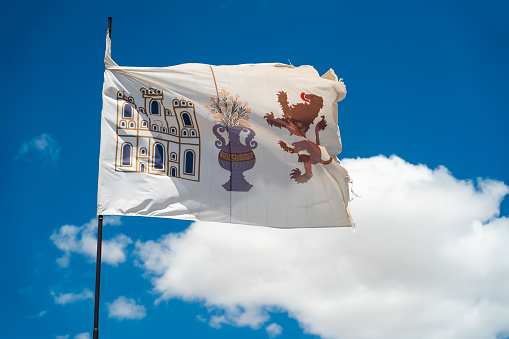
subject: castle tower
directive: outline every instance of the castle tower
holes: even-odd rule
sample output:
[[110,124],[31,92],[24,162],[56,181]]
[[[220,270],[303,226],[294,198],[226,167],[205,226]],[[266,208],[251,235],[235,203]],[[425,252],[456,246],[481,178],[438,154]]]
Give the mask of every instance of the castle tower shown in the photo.
[[138,147],[137,127],[138,115],[138,109],[134,101],[134,98],[129,94],[118,91],[117,96],[117,146],[115,164],[115,170],[125,172],[133,172],[137,171],[138,162],[136,155],[136,151]]
[[173,110],[179,126],[180,142],[180,149],[178,155],[180,167],[179,176],[182,178],[199,181],[199,172],[201,155],[200,152],[200,135],[196,117],[194,104],[190,101],[174,99],[173,102]]

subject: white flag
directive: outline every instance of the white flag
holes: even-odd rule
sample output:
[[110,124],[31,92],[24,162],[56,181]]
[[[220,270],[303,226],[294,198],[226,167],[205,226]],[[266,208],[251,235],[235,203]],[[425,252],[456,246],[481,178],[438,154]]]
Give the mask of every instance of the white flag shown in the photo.
[[110,59],[108,38],[104,84],[98,196],[98,215],[136,215],[268,226],[280,228],[355,226],[348,207],[350,177],[336,156],[342,151],[337,118],[337,102],[345,98],[346,88],[331,70],[321,77],[312,66],[295,67],[281,64],[256,64],[232,66],[213,66],[201,64],[189,64],[167,67],[119,67]]

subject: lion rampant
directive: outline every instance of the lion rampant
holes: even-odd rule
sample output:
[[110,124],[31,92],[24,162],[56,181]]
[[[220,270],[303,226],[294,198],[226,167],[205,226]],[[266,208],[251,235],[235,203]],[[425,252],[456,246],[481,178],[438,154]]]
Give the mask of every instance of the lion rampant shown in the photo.
[[321,120],[316,124],[315,129],[316,143],[309,140],[306,135],[310,127],[318,116],[320,111],[323,107],[323,98],[312,94],[301,93],[301,97],[304,103],[298,103],[293,105],[289,105],[287,93],[281,90],[277,95],[279,103],[283,112],[283,118],[275,118],[273,113],[267,113],[264,117],[270,126],[274,126],[279,128],[284,127],[290,132],[290,135],[297,135],[303,137],[304,140],[292,143],[292,148],[280,139],[279,144],[284,151],[291,153],[298,153],[305,150],[309,154],[298,154],[298,162],[304,164],[305,173],[303,175],[299,167],[292,170],[289,176],[298,183],[305,183],[311,179],[313,175],[312,170],[312,165],[317,164],[328,164],[332,162],[332,157],[325,161],[321,159],[321,148],[320,150],[319,132],[324,130],[327,125],[324,114],[321,116]]

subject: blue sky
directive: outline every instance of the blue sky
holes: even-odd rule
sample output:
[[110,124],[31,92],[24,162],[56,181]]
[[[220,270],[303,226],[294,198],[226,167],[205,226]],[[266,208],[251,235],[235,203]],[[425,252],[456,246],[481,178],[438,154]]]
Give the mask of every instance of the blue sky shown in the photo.
[[[231,64],[273,62],[312,65],[322,74],[332,67],[345,82],[349,94],[339,105],[339,122],[344,149],[341,155],[364,196],[351,204],[359,226],[355,241],[342,230],[333,234],[340,243],[359,242],[388,234],[403,235],[415,225],[430,230],[439,243],[450,235],[444,249],[460,278],[470,270],[484,277],[483,283],[472,281],[473,290],[457,298],[458,304],[481,305],[499,300],[496,308],[472,306],[481,316],[475,338],[505,337],[509,332],[508,325],[488,316],[493,308],[504,314],[509,308],[509,298],[492,286],[506,284],[508,254],[498,242],[507,238],[509,203],[502,200],[509,183],[509,105],[506,94],[509,89],[508,4],[503,1],[332,1],[228,1],[220,2],[92,2],[52,1],[4,2],[1,6],[0,34],[5,131],[0,138],[11,149],[3,154],[2,179],[3,232],[0,325],[5,338],[87,338],[93,326],[94,259],[85,240],[94,233],[86,225],[95,217],[106,18],[113,16],[112,59],[122,66],[166,66],[184,63]],[[204,267],[188,263],[179,249],[198,246],[193,232],[204,232],[204,225],[165,219],[126,217],[109,220],[103,237],[120,251],[102,266],[100,337],[105,338],[169,337],[174,338],[377,338],[405,336],[404,307],[394,313],[394,323],[374,322],[372,333],[365,334],[359,327],[335,324],[351,322],[340,307],[330,312],[331,320],[313,311],[313,296],[294,295],[295,300],[277,298],[278,290],[262,290],[275,297],[258,303],[248,298],[233,296],[224,291],[193,284],[188,290],[171,281],[166,286],[160,277],[178,267],[186,277],[202,280],[206,277],[192,272]],[[469,337],[453,331],[470,317],[416,324],[415,329],[428,329],[430,334],[449,333],[444,338]],[[414,223],[395,206],[397,192],[410,200],[417,195],[428,198],[406,208],[417,210]],[[149,267],[149,257],[157,256],[157,248],[165,255],[174,254],[172,266]],[[376,217],[378,203],[370,198],[370,189],[394,211],[392,218]],[[242,230],[238,237],[271,235],[279,239],[288,235],[276,230]],[[367,292],[359,299],[373,297],[373,304],[387,296],[359,277]],[[484,241],[478,246],[468,247],[478,223],[484,225]],[[392,286],[425,299],[423,290],[407,283]],[[447,195],[442,205],[455,212],[434,213],[432,205]],[[412,191],[417,179],[434,181],[426,190]],[[265,277],[250,260],[246,277]],[[460,264],[456,259],[459,252],[483,262]],[[390,184],[383,192],[367,178],[377,178]],[[166,248],[162,237],[170,233],[180,235]],[[365,265],[377,247],[361,247],[366,258]],[[358,315],[367,317],[376,308],[368,305]],[[288,246],[301,245],[297,230]],[[429,266],[414,258],[417,271]],[[207,268],[223,257],[212,254]],[[402,192],[398,186],[406,177],[410,183]],[[65,229],[77,232],[75,238],[63,236]],[[299,269],[300,265],[289,258],[285,265]],[[431,297],[452,292],[431,290]],[[453,238],[463,239],[456,252]],[[401,271],[394,281],[406,281]],[[172,297],[162,297],[164,291],[173,291]],[[400,180],[389,173],[400,170]],[[217,228],[219,238],[228,228]],[[437,270],[449,268],[437,261]],[[392,270],[386,268],[383,283]],[[211,244],[221,240],[211,235]],[[225,299],[215,298],[221,292]]]

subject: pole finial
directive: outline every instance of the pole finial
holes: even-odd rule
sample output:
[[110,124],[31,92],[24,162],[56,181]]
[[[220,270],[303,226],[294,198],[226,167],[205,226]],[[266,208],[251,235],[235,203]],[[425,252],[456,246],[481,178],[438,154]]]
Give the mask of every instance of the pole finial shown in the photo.
[[108,35],[111,39],[111,31],[112,21],[112,17],[108,17],[108,26],[107,33],[108,31]]

